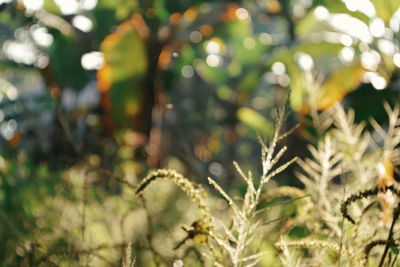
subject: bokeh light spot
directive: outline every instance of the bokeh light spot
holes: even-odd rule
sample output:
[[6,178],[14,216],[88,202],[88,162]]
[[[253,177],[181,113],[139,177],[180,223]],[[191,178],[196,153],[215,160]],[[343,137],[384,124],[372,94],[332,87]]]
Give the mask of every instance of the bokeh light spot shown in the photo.
[[211,55],[207,56],[206,60],[207,64],[211,67],[216,67],[220,65],[222,60],[220,56],[216,55]]
[[93,24],[91,20],[87,17],[82,15],[77,15],[72,19],[72,23],[74,27],[84,32],[88,32],[92,30],[93,26]]
[[89,70],[96,70],[101,68],[104,64],[104,58],[103,53],[95,51],[91,52],[90,52],[83,55],[81,59],[81,64],[84,69]]
[[240,20],[248,20],[249,18],[249,14],[247,10],[243,8],[238,8],[235,13],[236,17]]

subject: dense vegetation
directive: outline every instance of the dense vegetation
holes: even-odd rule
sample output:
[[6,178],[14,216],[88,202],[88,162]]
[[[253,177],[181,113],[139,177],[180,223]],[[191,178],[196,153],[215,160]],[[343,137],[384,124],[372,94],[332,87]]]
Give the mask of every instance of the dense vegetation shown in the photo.
[[0,0],[0,266],[395,266],[399,266],[400,186],[397,180],[400,161],[400,109],[399,105],[400,67],[400,0],[345,0],[341,1],[261,0],[224,1],[106,0]]

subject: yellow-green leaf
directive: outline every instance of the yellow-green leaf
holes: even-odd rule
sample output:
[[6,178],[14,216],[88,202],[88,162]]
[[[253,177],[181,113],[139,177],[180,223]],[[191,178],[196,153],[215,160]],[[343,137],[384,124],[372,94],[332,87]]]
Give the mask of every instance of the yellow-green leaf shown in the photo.
[[377,17],[378,17],[382,18],[387,24],[389,22],[392,16],[400,6],[400,0],[371,0],[371,1],[375,8]]
[[359,62],[357,62],[349,66],[343,67],[337,70],[333,71],[329,78],[322,84],[318,92],[317,105],[319,109],[326,109],[330,107],[336,103],[340,101],[350,92],[356,89],[360,84],[362,80],[363,74],[366,72]]
[[237,115],[238,119],[243,123],[264,136],[270,137],[272,135],[273,129],[273,124],[257,112],[255,110],[245,107],[238,109]]
[[145,36],[144,30],[146,27],[140,15],[134,14],[132,18],[118,26],[114,33],[107,36],[101,45],[101,50],[104,54],[105,64],[98,72],[98,84],[99,88],[108,99],[106,108],[113,119],[117,127],[123,127],[128,126],[129,121],[134,119],[140,112],[142,108],[141,98],[142,94],[142,82],[148,66],[146,49],[144,40]]

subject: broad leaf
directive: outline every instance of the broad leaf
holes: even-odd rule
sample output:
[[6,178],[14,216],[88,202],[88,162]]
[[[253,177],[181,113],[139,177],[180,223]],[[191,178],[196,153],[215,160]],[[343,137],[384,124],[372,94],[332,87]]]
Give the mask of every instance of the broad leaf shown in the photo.
[[272,135],[273,129],[273,124],[260,114],[252,109],[245,107],[238,109],[237,115],[238,119],[243,123],[260,133],[264,136],[270,137]]
[[360,84],[365,70],[358,61],[352,65],[340,68],[340,69],[333,71],[329,78],[322,84],[318,91],[317,104],[318,109],[326,109],[330,107],[336,103],[340,101],[350,92],[356,89]]
[[378,17],[382,18],[387,24],[389,22],[392,16],[400,6],[400,0],[371,0],[375,8],[377,17]]
[[134,14],[132,18],[118,26],[114,33],[107,36],[101,45],[101,50],[104,54],[105,64],[98,72],[98,81],[99,89],[103,92],[106,99],[103,103],[107,103],[105,107],[112,117],[117,127],[128,127],[131,121],[136,120],[142,109],[141,97],[143,96],[143,90],[147,90],[142,85],[143,79],[146,73],[148,65],[147,60],[147,53],[144,40],[144,33],[140,33],[146,27],[140,15]]

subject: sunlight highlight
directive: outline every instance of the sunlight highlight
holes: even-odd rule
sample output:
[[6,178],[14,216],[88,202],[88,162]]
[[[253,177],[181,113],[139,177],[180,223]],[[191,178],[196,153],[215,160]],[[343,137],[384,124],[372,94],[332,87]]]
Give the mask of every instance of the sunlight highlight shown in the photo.
[[386,79],[375,72],[367,72],[364,74],[363,81],[367,83],[371,83],[374,88],[378,90],[386,89],[387,83]]
[[255,40],[254,39],[250,37],[246,37],[243,41],[243,44],[245,48],[250,50],[255,48],[256,44]]
[[347,63],[349,63],[353,61],[354,56],[355,52],[353,48],[351,47],[345,47],[341,49],[339,53],[339,58],[342,62]]
[[400,53],[396,53],[393,57],[393,61],[395,65],[399,68],[400,68]]
[[380,39],[378,42],[378,47],[381,52],[389,56],[393,56],[395,54],[396,50],[397,47],[393,41],[384,39]]
[[364,68],[368,70],[375,71],[378,67],[378,66],[381,61],[381,57],[379,53],[374,50],[369,50],[371,51],[365,51],[361,53],[361,63]]
[[311,71],[314,67],[314,62],[311,56],[307,54],[299,52],[299,53],[296,54],[296,60],[300,68],[304,71]]
[[341,43],[346,46],[350,46],[353,44],[353,40],[352,37],[346,34],[342,34],[340,37],[340,43]]
[[54,0],[54,1],[58,6],[59,7],[62,14],[67,15],[76,14],[79,9],[79,4],[77,0]]
[[207,64],[211,67],[215,67],[219,66],[222,62],[222,58],[220,56],[216,55],[212,55],[214,54],[207,56],[206,60]]
[[[368,27],[365,23],[360,20],[353,17],[347,14],[334,14],[330,17],[329,22],[335,29],[340,31],[352,37],[357,38],[362,41],[367,43],[371,43],[373,39]],[[351,27],[348,26],[351,25]]]
[[14,0],[0,0],[0,4],[7,3],[9,3],[13,1]]
[[369,29],[372,35],[373,36],[377,38],[383,37],[385,33],[385,26],[384,21],[380,18],[375,18],[370,22],[369,27]]
[[53,42],[53,37],[52,35],[48,33],[48,29],[46,27],[42,27],[37,24],[36,24],[32,26],[31,25],[30,30],[32,37],[36,43],[40,46],[45,47],[49,47]]
[[[9,100],[13,101],[17,99],[19,94],[17,88],[12,84],[6,80],[4,79],[0,79],[0,92],[3,93],[3,94],[0,94],[2,96],[5,94]],[[3,98],[1,98],[0,103],[2,99]]]
[[80,2],[83,8],[83,9],[87,10],[91,10],[95,8],[97,5],[98,4],[98,0],[81,0]]
[[317,19],[323,21],[321,20],[325,20],[329,18],[330,14],[330,13],[327,8],[326,8],[322,6],[318,6],[314,9],[314,13],[313,13],[316,18]]
[[205,43],[205,50],[206,50],[208,54],[218,54],[221,50],[221,46],[220,42],[216,41],[218,40],[211,40]]
[[83,32],[87,32],[91,31],[93,27],[93,23],[92,22],[88,17],[81,15],[76,15],[72,20],[72,25]]
[[194,74],[194,68],[192,66],[188,65],[187,65],[182,68],[181,73],[184,78],[192,78]]
[[31,13],[39,10],[43,7],[44,3],[44,0],[24,0],[22,1],[27,10],[28,13]]
[[13,137],[18,125],[16,121],[13,119],[10,120],[6,122],[3,122],[0,127],[0,134],[5,138],[3,139],[9,140]]
[[368,0],[346,0],[342,1],[345,3],[347,9],[354,12],[357,11],[363,13],[369,17],[373,17],[376,15],[376,11],[374,5]]
[[240,20],[247,21],[245,20],[249,20],[250,17],[248,11],[246,9],[242,8],[238,8],[235,13],[236,17]]
[[395,32],[399,32],[400,28],[400,6],[395,13],[392,16],[389,22],[390,28]]
[[274,63],[273,64],[271,67],[272,72],[277,75],[281,75],[285,73],[286,69],[285,65],[281,62],[278,61]]
[[82,56],[81,60],[81,64],[84,69],[89,70],[97,70],[101,68],[104,64],[104,58],[103,53],[96,51],[92,51],[94,52],[87,53]]
[[190,33],[189,37],[190,41],[194,43],[198,43],[202,41],[203,39],[203,38],[202,34],[198,31],[194,31]]
[[264,32],[260,34],[259,35],[258,37],[260,42],[265,45],[269,45],[273,43],[274,39],[273,38],[270,34]]
[[17,41],[6,41],[3,46],[3,51],[7,57],[15,62],[19,63],[23,63],[27,65],[31,65],[35,63],[37,55],[36,56],[36,51],[32,44],[19,42]]

